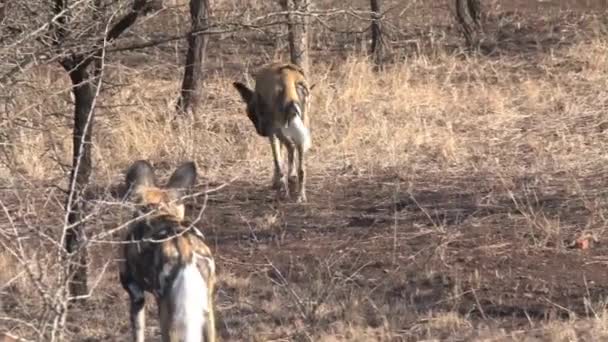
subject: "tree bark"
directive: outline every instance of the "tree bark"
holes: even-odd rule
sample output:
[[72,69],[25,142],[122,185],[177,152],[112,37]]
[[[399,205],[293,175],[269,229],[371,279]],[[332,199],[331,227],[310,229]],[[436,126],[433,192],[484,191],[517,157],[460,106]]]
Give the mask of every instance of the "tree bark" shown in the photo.
[[[308,47],[309,43],[308,32],[308,24],[309,20],[307,16],[293,13],[289,13],[287,16],[288,26],[288,38],[290,50],[290,58],[291,62],[301,67],[307,75],[308,74],[309,68],[309,58]],[[284,10],[289,11],[307,12],[310,4],[310,0],[283,0],[282,3]]]
[[6,17],[7,9],[8,5],[8,1],[4,0],[2,1],[0,1],[0,25],[3,25],[5,17]]
[[[76,258],[67,257],[68,267],[68,290],[71,297],[82,296],[88,294],[88,252],[86,247],[85,226],[84,221],[86,209],[86,202],[83,195],[92,173],[92,141],[95,112],[94,106],[101,67],[100,59],[103,54],[103,47],[95,47],[92,52],[84,54],[75,54],[64,58],[59,62],[70,77],[75,101],[74,109],[73,150],[72,170],[70,176],[70,190],[66,204],[68,228],[65,233],[64,247],[67,254]],[[102,41],[109,42],[117,38],[125,31],[134,24],[139,16],[155,9],[159,1],[134,0],[131,11],[112,26]],[[67,7],[67,0],[55,0],[53,10],[56,15],[62,14],[51,28],[51,37],[56,47],[60,47],[65,39],[69,24],[67,14],[63,12]],[[87,69],[93,61],[95,68],[92,77]]]
[[372,12],[371,35],[372,37],[371,50],[376,66],[381,68],[382,66],[384,55],[384,46],[382,37],[381,22],[381,0],[370,0],[371,12]]
[[[177,102],[177,112],[183,114],[190,111],[194,112],[200,101],[199,87],[203,76],[202,68],[204,64],[208,40],[206,35],[191,33],[188,38],[188,49],[186,57],[184,75],[181,90],[181,94]],[[209,13],[209,0],[190,0],[190,10],[192,25],[192,31],[199,31],[208,25]]]
[[478,29],[481,29],[481,13],[482,15],[481,9],[481,5],[480,0],[468,0],[469,13],[471,13],[471,17],[472,17],[475,24]]
[[73,154],[72,169],[70,177],[70,184],[73,191],[71,203],[68,203],[68,223],[70,227],[66,232],[65,249],[68,254],[76,253],[77,258],[70,263],[69,272],[71,279],[69,283],[69,292],[71,296],[81,296],[88,293],[88,253],[86,248],[79,249],[85,241],[84,228],[85,228],[83,220],[86,212],[86,203],[83,197],[83,192],[88,184],[92,169],[92,138],[94,118],[94,103],[96,92],[95,80],[91,79],[86,67],[78,64],[82,61],[63,61],[62,65],[70,77],[75,101],[73,135]]
[[457,19],[469,48],[477,48],[479,44],[481,31],[481,7],[480,0],[456,0],[456,11]]

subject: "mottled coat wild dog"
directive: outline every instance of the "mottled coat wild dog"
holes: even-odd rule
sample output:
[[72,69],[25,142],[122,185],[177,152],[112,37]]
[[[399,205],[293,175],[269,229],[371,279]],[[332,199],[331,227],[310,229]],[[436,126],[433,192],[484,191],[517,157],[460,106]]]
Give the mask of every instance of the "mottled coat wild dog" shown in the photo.
[[[234,82],[233,86],[237,89],[246,105],[246,111],[249,118],[254,125],[259,135],[270,139],[274,163],[273,187],[283,191],[285,195],[289,197],[289,180],[298,177],[298,202],[306,201],[305,153],[311,147],[311,135],[309,129],[309,116],[306,109],[309,103],[310,91],[315,86],[309,87],[303,71],[300,67],[289,63],[272,63],[262,68],[257,74],[255,80],[255,90],[251,89],[239,82]],[[281,145],[286,147],[288,155],[288,167],[287,174],[281,164]],[[294,153],[296,149],[298,153],[298,167],[296,176]]]
[[185,342],[215,342],[215,330],[213,300],[215,281],[215,265],[213,257],[200,232],[185,221],[184,216],[185,208],[179,199],[182,195],[182,191],[194,185],[196,178],[196,168],[193,162],[184,163],[173,174],[165,186],[161,187],[157,186],[153,168],[147,161],[137,161],[127,171],[126,180],[129,196],[136,205],[135,220],[129,227],[126,238],[127,243],[123,250],[124,258],[120,266],[120,280],[130,299],[130,316],[132,328],[133,341],[143,342],[145,324],[144,291],[154,294],[158,306],[162,338],[163,342]]

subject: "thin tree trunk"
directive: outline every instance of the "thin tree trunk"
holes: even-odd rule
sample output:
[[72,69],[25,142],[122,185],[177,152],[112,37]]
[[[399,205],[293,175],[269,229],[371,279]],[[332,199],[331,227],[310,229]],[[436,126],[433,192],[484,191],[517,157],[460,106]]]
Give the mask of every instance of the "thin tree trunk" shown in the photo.
[[[86,202],[84,198],[84,193],[92,172],[92,145],[93,125],[95,116],[94,107],[97,90],[96,78],[100,76],[102,64],[100,60],[103,54],[103,49],[101,48],[87,56],[75,54],[63,59],[59,62],[70,77],[75,100],[74,111],[73,144],[73,154],[72,169],[70,177],[70,190],[66,204],[68,228],[65,233],[64,248],[69,255],[75,255],[75,258],[68,258],[68,290],[71,297],[88,295],[88,252],[86,248],[85,225],[83,221],[86,215]],[[114,40],[135,23],[139,16],[154,10],[157,2],[145,0],[134,0],[131,11],[119,20],[108,32],[104,37],[104,41],[109,42]],[[51,36],[56,47],[61,46],[66,35],[68,22],[67,14],[63,11],[67,8],[67,0],[55,0],[53,10],[56,15],[62,13],[51,27]],[[87,70],[88,66],[93,62],[95,69],[92,77]]]
[[3,25],[4,20],[6,16],[8,4],[8,2],[7,0],[3,0],[1,1],[0,2],[0,25]]
[[456,11],[457,19],[469,48],[474,49],[478,47],[480,41],[481,27],[481,5],[479,0],[456,0]]
[[[70,179],[70,191],[66,200],[67,220],[68,228],[65,233],[64,248],[69,255],[76,253],[76,258],[68,257],[64,261],[68,263],[68,287],[69,295],[74,296],[84,295],[88,292],[87,251],[79,248],[83,242],[84,223],[81,221],[84,216],[84,202],[82,198],[82,191],[88,182],[92,167],[91,156],[91,139],[93,115],[93,104],[95,93],[87,71],[87,65],[83,63],[83,57],[71,56],[63,59],[59,62],[70,77],[75,101],[74,112],[72,168]],[[51,36],[56,46],[60,46],[65,38],[67,30],[67,15],[64,11],[67,7],[67,0],[55,0],[53,9],[55,14],[60,15],[52,28]]]
[[370,4],[371,8],[372,16],[371,33],[372,37],[371,52],[374,57],[374,62],[377,66],[381,68],[384,56],[384,47],[383,43],[380,16],[381,18],[381,0],[370,0]]
[[481,29],[481,18],[482,12],[480,0],[468,0],[467,2],[468,4],[469,12],[476,28],[479,32]]
[[85,242],[84,230],[85,226],[83,221],[86,210],[86,203],[83,197],[83,193],[89,181],[92,170],[92,138],[94,118],[94,103],[96,92],[96,87],[85,67],[79,66],[81,60],[74,62],[65,60],[62,64],[69,75],[72,82],[72,89],[75,100],[73,135],[73,152],[72,171],[70,177],[70,189],[74,190],[71,200],[68,204],[68,223],[70,227],[66,232],[65,249],[70,254],[77,252],[77,258],[72,260],[69,266],[69,273],[72,277],[69,286],[70,296],[81,296],[88,293],[88,272],[87,268],[88,258],[87,248],[80,248]]
[[[191,111],[195,111],[200,101],[199,87],[203,76],[202,69],[205,60],[206,50],[208,40],[206,35],[198,34],[190,34],[188,38],[188,44],[183,81],[181,89],[181,94],[177,103],[177,112],[183,114]],[[202,29],[207,26],[209,17],[209,0],[190,0],[190,11],[192,23],[192,31],[197,31]]]
[[[299,66],[308,74],[309,69],[309,60],[308,47],[309,43],[308,32],[308,17],[305,15],[291,13],[287,15],[288,23],[288,38],[290,50],[290,56],[291,62]],[[308,12],[310,0],[284,0],[282,3],[284,10],[289,11]]]

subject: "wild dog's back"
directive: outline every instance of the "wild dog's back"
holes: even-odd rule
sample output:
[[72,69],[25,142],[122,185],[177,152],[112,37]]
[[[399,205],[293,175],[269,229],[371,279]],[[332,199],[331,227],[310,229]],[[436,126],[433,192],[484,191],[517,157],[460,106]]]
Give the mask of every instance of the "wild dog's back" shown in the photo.
[[[163,275],[161,271],[170,273],[173,268],[190,263],[193,257],[193,244],[191,240],[192,233],[186,232],[188,228],[177,222],[173,216],[163,215],[135,223],[132,227],[126,240],[135,242],[125,245],[126,270],[122,273],[128,278],[127,272],[144,281],[140,284],[147,292],[164,291],[164,284],[160,279],[169,275]],[[210,255],[209,249],[205,247],[204,254]]]
[[[289,119],[298,114],[291,108],[294,104],[300,107],[299,110],[305,125],[308,126],[307,116],[304,106],[305,99],[308,94],[306,79],[302,69],[295,65],[288,63],[273,63],[260,70],[256,77],[255,91],[262,100],[268,104],[266,110],[271,111],[275,123],[280,127],[285,125]],[[302,90],[297,88],[304,88],[306,95],[302,94]]]
[[177,221],[171,216],[163,215],[135,225],[128,240],[140,242],[126,245],[126,266],[121,273],[121,280],[126,288],[133,288],[135,284],[159,298],[161,326],[163,330],[163,341],[171,341],[179,337],[181,341],[201,341],[201,328],[213,329],[212,299],[215,282],[215,264],[210,250],[204,242],[202,235],[193,227]]
[[127,174],[127,182],[137,209],[135,213],[137,220],[130,225],[126,240],[132,242],[125,245],[124,252],[125,258],[121,265],[120,274],[120,281],[130,297],[131,305],[131,320],[133,328],[133,340],[140,342],[144,341],[144,291],[154,294],[158,302],[161,325],[162,341],[170,341],[197,342],[202,340],[202,332],[205,331],[205,341],[215,341],[215,333],[213,306],[213,296],[215,281],[215,264],[211,253],[199,231],[184,219],[184,206],[180,200],[180,189],[189,188],[194,184],[196,173],[194,163],[186,163],[176,170],[165,187],[156,187],[152,166],[144,161],[138,161],[132,166]]
[[256,78],[256,92],[266,106],[267,115],[271,115],[271,121],[274,127],[273,130],[278,130],[281,134],[294,142],[297,146],[302,146],[305,152],[311,147],[311,135],[308,127],[309,123],[309,119],[306,108],[308,93],[308,87],[306,79],[302,69],[295,65],[288,63],[274,63],[267,66],[260,71]]

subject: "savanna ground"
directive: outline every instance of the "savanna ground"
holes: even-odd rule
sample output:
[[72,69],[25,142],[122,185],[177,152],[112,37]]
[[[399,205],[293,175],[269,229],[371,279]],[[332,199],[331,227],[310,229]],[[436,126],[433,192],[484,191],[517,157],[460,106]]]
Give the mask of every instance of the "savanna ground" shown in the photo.
[[[199,190],[226,185],[209,195],[200,225],[216,256],[220,281],[217,295],[218,329],[224,341],[596,341],[608,339],[607,201],[608,97],[608,25],[606,1],[487,1],[486,35],[481,54],[463,54],[449,2],[413,2],[389,12],[385,25],[393,45],[385,71],[376,72],[363,55],[368,35],[337,33],[313,22],[311,80],[315,85],[311,113],[314,145],[308,156],[308,204],[276,201],[270,186],[272,168],[269,143],[257,137],[231,84],[264,62],[287,56],[285,40],[263,31],[228,33],[211,37],[202,102],[193,118],[172,118],[180,80],[184,42],[107,57],[105,90],[100,94],[95,132],[95,166],[90,199],[89,235],[112,229],[129,217],[114,195],[130,162],[146,157],[167,175],[181,160],[195,160],[199,168]],[[3,239],[23,237],[36,275],[49,283],[58,268],[51,241],[61,223],[71,149],[71,103],[68,79],[57,65],[31,67],[5,92],[0,169]],[[90,270],[94,293],[84,304],[75,307],[68,317],[66,338],[71,341],[125,341],[129,335],[127,297],[117,279],[117,234],[92,242]],[[0,257],[0,328],[31,337],[37,324],[49,314],[21,265],[5,250]],[[188,27],[187,6],[179,2],[137,25],[130,37],[152,36],[156,26],[183,33]],[[266,13],[270,4],[254,1],[216,1],[216,18],[247,7],[253,13]],[[328,18],[326,23],[337,30],[363,28],[369,23],[347,16]],[[147,335],[159,338],[155,304],[149,299]],[[594,236],[590,249],[570,248],[574,240],[587,234]],[[197,198],[188,209],[194,217],[203,206],[203,198]],[[346,6],[333,1],[316,1],[319,8]],[[367,1],[353,1],[351,7],[367,9]],[[386,9],[401,2],[386,0]]]

